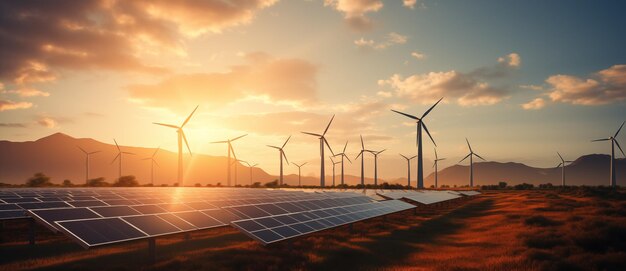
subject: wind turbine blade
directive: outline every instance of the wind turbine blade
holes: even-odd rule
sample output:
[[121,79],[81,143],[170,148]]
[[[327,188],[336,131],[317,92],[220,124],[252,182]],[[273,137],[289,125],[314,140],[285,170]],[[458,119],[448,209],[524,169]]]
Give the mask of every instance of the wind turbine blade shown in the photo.
[[348,156],[344,154],[343,155],[351,164],[352,162]]
[[461,160],[457,163],[460,163],[466,159],[471,155],[473,154],[471,153],[469,154]]
[[301,133],[314,136],[321,137],[322,137],[322,135],[313,133],[305,132],[301,132]]
[[473,154],[484,161],[486,161],[484,158],[479,155],[475,153],[473,153]]
[[84,150],[84,149],[79,146],[77,146],[83,153],[88,154],[90,154]]
[[558,151],[557,153],[562,162],[565,162],[563,158]]
[[365,150],[361,150],[361,152],[359,152],[359,154],[354,158],[357,159],[362,155]]
[[114,138],[114,142],[118,150],[118,152],[121,152],[121,150],[118,144]]
[[123,154],[136,155],[135,153],[129,152],[120,152]]
[[434,107],[444,98],[442,97],[422,115],[422,119],[428,114],[429,114]]
[[281,150],[281,148],[276,146],[268,145],[266,146],[273,148],[280,150]]
[[624,122],[623,122],[620,127],[615,134],[614,137],[615,139],[617,137],[620,131],[624,125],[624,123],[626,123],[626,122]]
[[186,137],[185,133],[181,130],[181,133],[186,146],[187,146],[190,156],[193,156],[187,140]]
[[404,159],[408,160],[410,159],[402,154],[398,154],[404,158]]
[[287,163],[289,163],[286,155],[284,151],[281,149],[280,151],[282,155],[285,159]]
[[335,155],[334,154],[334,153],[331,147],[325,137],[322,137],[323,140],[326,145],[331,152],[331,154]]
[[343,149],[342,153],[345,153],[347,147],[348,141],[346,141],[346,142]]
[[157,160],[152,159],[152,162],[156,165],[158,165],[156,166],[160,168],[160,165],[155,161]]
[[436,150],[436,148],[434,148],[435,160],[439,159],[438,158]]
[[603,141],[607,141],[611,139],[609,138],[603,138],[605,139],[600,139],[592,140],[592,142]]
[[362,151],[364,148],[364,143],[362,135],[360,135],[360,137],[362,145]]
[[180,127],[174,125],[161,123],[152,123],[158,125],[172,128],[179,129]]
[[144,158],[140,160],[150,160],[153,158],[148,157],[150,158]]
[[619,144],[617,140],[614,139],[613,142],[615,142],[615,143],[618,147],[622,153],[624,157],[625,156],[626,156],[626,154],[624,154],[624,152]]
[[437,160],[439,161],[446,160],[446,158],[441,158],[439,159]]
[[258,163],[253,165],[250,167],[254,167],[253,168],[259,165]]
[[377,152],[376,154],[379,154],[387,150],[385,149],[382,150]]
[[422,125],[427,134],[433,143],[435,147],[436,145],[436,144],[433,138],[429,132],[424,122],[422,120]]
[[153,154],[152,157],[156,157],[155,156],[160,149],[160,147],[158,147]]
[[333,115],[322,135],[325,135],[329,128],[335,116],[336,115]]
[[299,166],[303,166],[307,164],[309,162],[304,162],[304,163]]
[[409,159],[409,160],[413,159],[417,157],[417,155],[413,156],[410,158]]
[[238,137],[234,138],[230,140],[231,142],[241,138],[247,136],[247,134],[243,134],[245,135],[242,135]]
[[236,155],[233,146],[232,148],[232,144],[231,146],[230,150],[231,148],[231,153],[232,153],[235,160],[237,160],[237,156]]
[[185,126],[188,122],[192,116],[196,111],[198,109],[199,105],[196,106],[196,107],[186,119],[180,127],[181,128]]
[[329,159],[332,161],[330,162],[334,164],[335,163],[333,159],[332,160],[332,156],[329,156]]
[[121,154],[122,153],[118,153],[112,161],[111,164],[113,164],[118,158]]
[[405,116],[416,120],[420,120],[421,119],[417,117],[412,115],[408,114],[398,111],[391,109],[393,110],[390,110],[394,112]]
[[473,151],[469,142],[467,138],[466,139],[466,140],[468,147],[470,151],[470,152],[474,152]]
[[281,148],[284,148],[290,139],[291,138],[291,134],[284,143]]
[[559,168],[563,163],[559,163],[555,168]]
[[215,142],[210,142],[211,144],[222,143],[227,143],[230,141],[213,141]]
[[89,154],[89,155],[97,153],[100,153],[102,151],[95,151],[87,154]]

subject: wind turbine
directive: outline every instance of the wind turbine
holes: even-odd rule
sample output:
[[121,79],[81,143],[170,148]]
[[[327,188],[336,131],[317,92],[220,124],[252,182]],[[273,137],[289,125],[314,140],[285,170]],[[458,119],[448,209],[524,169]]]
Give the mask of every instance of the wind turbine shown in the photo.
[[309,162],[305,162],[299,165],[295,163],[292,162],[292,164],[298,167],[298,184],[301,188],[301,167],[308,163]]
[[362,148],[358,155],[357,155],[355,159],[358,159],[360,155],[361,157],[361,185],[364,186],[364,153],[367,152],[372,152],[369,150],[365,149],[363,139],[361,134],[360,136],[362,147]]
[[253,184],[252,179],[253,181],[252,176],[252,169],[258,165],[259,164],[255,164],[251,165],[246,161],[241,161],[244,163],[247,165],[248,165],[249,169],[250,184],[251,186]]
[[561,156],[559,152],[557,152],[558,155],[561,161],[556,167],[556,168],[561,167],[562,175],[562,186],[565,186],[565,174],[564,170],[565,170],[566,163],[570,163],[574,161],[565,161],[563,157]]
[[407,160],[407,187],[410,189],[411,186],[410,185],[411,176],[410,171],[410,160],[411,160],[418,156],[417,155],[413,156],[409,158],[410,157],[405,156],[402,154],[399,155],[403,157],[403,158]]
[[188,142],[184,133],[183,128],[188,122],[199,106],[199,104],[185,120],[180,126],[173,125],[169,124],[159,123],[152,123],[154,124],[167,127],[176,129],[178,136],[178,170],[177,181],[179,186],[184,186],[183,181],[184,183],[183,174],[183,147],[182,142],[184,141],[188,149],[190,156],[192,155]]
[[122,152],[118,144],[114,138],[114,140],[115,144],[118,151],[118,153],[115,157],[111,163],[111,164],[116,161],[114,160],[119,160],[119,178],[121,178],[122,174],[122,158],[123,154],[135,155],[134,153],[128,152]]
[[435,157],[435,158],[433,166],[435,169],[434,174],[435,172],[435,185],[434,183],[435,188],[438,188],[438,162],[442,160],[444,160],[447,158],[438,158],[437,154],[436,149],[434,149]]
[[464,158],[460,161],[459,162],[459,163],[463,161],[469,157],[470,159],[470,187],[473,187],[473,156],[475,156],[485,161],[487,161],[486,160],[477,154],[473,152],[473,151],[469,142],[466,137],[466,140],[470,153]]
[[378,155],[386,150],[387,149],[384,149],[380,151],[368,151],[374,155],[375,162],[374,166],[375,165],[374,182],[375,187],[376,186],[378,185],[377,178],[377,161]]
[[79,146],[77,146],[86,156],[86,162],[85,160],[86,166],[86,183],[84,184],[87,184],[89,179],[89,159],[90,155],[97,153],[101,152],[100,151],[96,151],[90,152],[85,151],[84,149]]
[[616,138],[624,124],[624,121],[617,131],[614,135],[608,138],[593,140],[594,142],[597,141],[611,141],[611,151],[610,172],[610,185],[611,187],[615,187],[617,185],[616,181],[615,166],[615,145],[618,145],[617,146],[624,156],[626,156],[623,151]]
[[351,161],[345,153],[347,147],[348,141],[346,141],[346,144],[345,144],[342,152],[334,155],[334,157],[339,156],[341,156],[341,184],[343,187],[344,183],[344,158],[348,159],[348,160],[351,164]]
[[333,155],[334,155],[332,149],[326,139],[325,136],[333,120],[335,115],[333,115],[326,128],[322,134],[318,134],[306,132],[301,132],[305,134],[319,137],[320,141],[320,157],[321,161],[320,174],[320,185],[323,189],[325,186],[325,168],[324,163],[325,159],[324,154],[325,145],[327,146]]
[[418,150],[417,157],[417,188],[424,188],[423,173],[423,166],[422,143],[422,128],[424,129],[431,140],[436,147],[436,144],[434,140],[428,130],[423,120],[431,111],[443,98],[443,96],[420,117],[418,117],[408,114],[394,110],[392,111],[410,118],[416,120],[417,126],[416,142]]
[[245,134],[235,138],[222,141],[218,141],[212,142],[210,142],[214,144],[217,143],[227,143],[228,148],[227,149],[227,185],[231,187],[231,152],[235,158],[236,160],[236,154],[235,156],[234,150],[232,146],[232,142],[236,140],[246,136],[248,134]]
[[[240,160],[236,158],[236,155],[235,158],[232,163],[233,165],[234,163],[234,186],[237,186],[238,174],[238,167],[239,163],[247,163],[246,161]],[[234,155],[234,152],[233,153]]]
[[331,158],[334,156],[329,156],[330,161],[331,159],[332,165],[333,170],[332,183],[333,188],[335,185],[335,168],[336,164],[342,163],[340,161],[336,162]]
[[151,162],[151,183],[153,187],[154,185],[154,166],[156,163],[157,167],[160,167],[154,158],[159,150],[160,150],[160,147],[154,151],[154,152],[151,157],[145,158],[141,160],[150,160]]
[[281,147],[280,147],[269,145],[266,146],[277,149],[279,151],[280,169],[279,183],[281,187],[283,184],[283,156],[288,165],[289,163],[284,151],[284,148],[289,140],[290,140],[291,135],[290,135]]

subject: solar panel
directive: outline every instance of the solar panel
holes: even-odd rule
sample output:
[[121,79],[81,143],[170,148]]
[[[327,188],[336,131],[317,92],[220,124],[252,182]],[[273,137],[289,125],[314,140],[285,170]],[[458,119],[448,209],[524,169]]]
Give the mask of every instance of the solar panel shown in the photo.
[[329,209],[322,209],[314,211],[306,211],[291,214],[247,219],[232,222],[231,224],[253,238],[265,244],[269,244],[302,235],[331,228],[350,223],[379,216],[393,213],[413,208],[416,206],[397,200],[389,200],[391,201],[360,203],[355,205],[343,207],[332,207]]
[[457,191],[461,194],[467,196],[473,196],[481,194],[480,192],[476,191]]
[[68,220],[85,219],[94,218],[100,218],[101,216],[94,212],[86,208],[62,208],[60,209],[54,209],[32,210],[28,211],[33,217],[43,224],[49,228],[54,231],[58,231],[58,228],[55,222],[57,221]]
[[379,194],[382,196],[391,199],[405,199],[422,204],[428,205],[432,204],[446,201],[461,197],[461,196],[456,194],[448,193],[448,191],[425,190],[423,191],[398,191],[383,193]]
[[94,246],[139,239],[147,237],[147,235],[128,223],[119,218],[99,218],[101,219],[75,220],[57,222],[59,229],[63,231],[78,241],[82,245],[87,248]]

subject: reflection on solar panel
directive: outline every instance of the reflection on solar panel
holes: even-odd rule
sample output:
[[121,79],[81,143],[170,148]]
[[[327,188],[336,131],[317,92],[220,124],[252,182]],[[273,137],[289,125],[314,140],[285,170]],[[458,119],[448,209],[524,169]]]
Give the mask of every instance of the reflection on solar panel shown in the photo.
[[371,218],[406,210],[413,208],[416,206],[397,200],[389,200],[391,201],[360,203],[338,207],[333,207],[320,209],[313,211],[305,211],[297,213],[285,214],[233,221],[232,225],[241,230],[248,235],[264,244],[268,244],[314,232],[323,230]]
[[407,199],[411,201],[427,205],[446,201],[462,197],[460,195],[454,194],[447,191],[429,190],[425,190],[423,191],[399,191],[383,193],[379,194],[382,196],[391,199]]

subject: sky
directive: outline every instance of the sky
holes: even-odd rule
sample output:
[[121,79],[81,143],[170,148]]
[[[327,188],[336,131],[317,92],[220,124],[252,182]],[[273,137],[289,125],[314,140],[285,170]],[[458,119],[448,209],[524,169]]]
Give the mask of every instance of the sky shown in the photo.
[[[31,141],[56,132],[112,143],[114,138],[122,145],[176,150],[176,130],[152,124],[158,122],[180,125],[196,106],[200,106],[184,130],[194,153],[226,155],[226,145],[209,143],[248,134],[234,143],[238,158],[257,164],[271,174],[278,174],[278,153],[265,145],[281,145],[288,136],[292,137],[285,149],[289,162],[309,162],[302,174],[312,176],[319,175],[319,140],[300,131],[322,133],[332,116],[336,115],[326,135],[335,153],[341,151],[348,140],[347,154],[353,159],[360,149],[359,134],[364,136],[366,149],[387,150],[379,156],[379,173],[384,179],[405,176],[404,162],[398,154],[415,155],[415,122],[390,110],[394,109],[419,116],[443,96],[443,100],[424,120],[436,143],[439,156],[448,159],[439,163],[439,169],[455,164],[468,153],[465,138],[469,139],[475,152],[490,161],[519,162],[538,167],[552,167],[558,164],[557,150],[569,160],[590,153],[609,153],[610,145],[589,140],[612,136],[626,117],[626,20],[623,15],[626,5],[623,1],[470,1],[292,0],[171,1],[159,0],[11,1],[0,1],[0,140]],[[424,137],[425,171],[431,172],[434,144]],[[357,175],[360,169],[357,163],[345,166],[348,173]],[[296,166],[286,168],[286,173],[297,173]],[[626,142],[623,132],[617,139]],[[367,156],[368,166],[374,158]]]

